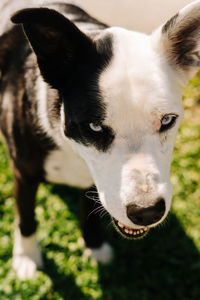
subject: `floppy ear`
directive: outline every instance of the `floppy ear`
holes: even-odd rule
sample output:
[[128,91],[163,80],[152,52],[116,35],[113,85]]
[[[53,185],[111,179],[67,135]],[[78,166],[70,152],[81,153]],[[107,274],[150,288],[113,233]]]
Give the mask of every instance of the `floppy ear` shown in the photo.
[[184,8],[167,22],[166,24],[159,29],[160,33],[160,37],[159,41],[162,51],[167,58],[171,66],[176,70],[178,77],[182,84],[185,84],[193,77],[200,67],[200,0],[191,3]]
[[25,33],[37,57],[38,64],[42,75],[47,83],[48,83],[54,88],[62,88],[72,75],[85,62],[92,59],[96,52],[95,50],[95,46],[91,40],[75,26],[75,25],[62,15],[54,10],[46,8],[36,8],[32,9],[26,9],[16,12],[11,19],[14,24],[22,24]]

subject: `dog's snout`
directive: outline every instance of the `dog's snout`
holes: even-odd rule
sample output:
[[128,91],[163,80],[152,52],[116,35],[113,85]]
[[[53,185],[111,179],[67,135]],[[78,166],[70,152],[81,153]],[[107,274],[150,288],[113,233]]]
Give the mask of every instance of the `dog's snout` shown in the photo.
[[127,215],[128,217],[134,224],[139,225],[150,225],[158,222],[163,216],[165,212],[165,202],[163,198],[159,198],[155,204],[155,205],[149,207],[145,207],[145,208],[137,206],[138,205],[132,204],[127,206]]

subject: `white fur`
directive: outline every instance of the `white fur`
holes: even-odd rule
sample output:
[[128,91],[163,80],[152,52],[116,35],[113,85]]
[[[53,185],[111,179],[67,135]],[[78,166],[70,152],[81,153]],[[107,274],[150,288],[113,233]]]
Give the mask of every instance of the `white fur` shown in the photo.
[[92,257],[93,258],[98,262],[102,263],[103,264],[108,264],[112,261],[113,257],[113,250],[109,243],[104,242],[101,247],[97,248],[87,248],[85,254]]
[[[11,121],[12,121],[14,117],[13,113],[13,109],[12,105],[13,101],[13,94],[11,89],[7,88],[3,96],[1,100],[2,100],[2,108],[5,113],[7,118],[8,118],[9,122],[7,123],[8,125],[7,130],[9,135],[12,136],[13,126]],[[12,151],[14,151],[13,155],[15,156],[16,155],[14,146]]]
[[[55,130],[50,127],[47,116],[46,108],[48,99],[40,97],[38,93],[38,102],[39,108],[38,113],[41,124],[49,136],[53,136],[59,146],[58,145],[58,149],[51,151],[47,157],[44,164],[44,168],[46,176],[45,177],[47,181],[55,183],[62,183],[82,188],[86,188],[90,187],[94,183],[90,173],[84,159],[82,159],[73,146],[73,142],[66,140],[65,136],[62,129],[64,122],[64,109],[62,104],[61,111],[61,118],[60,122],[61,128]],[[44,89],[45,88],[42,83],[41,87]]]
[[55,139],[53,132],[54,133],[50,125],[49,120],[47,114],[48,113],[47,108],[47,100],[48,102],[47,93],[47,88],[48,88],[46,84],[41,76],[38,76],[36,83],[36,89],[37,93],[36,98],[38,106],[38,115],[40,124],[39,124],[43,130],[48,133],[48,136],[52,138],[52,135]]
[[84,188],[88,188],[93,184],[93,180],[91,176],[87,166],[83,159],[75,152],[71,148],[70,144],[66,144],[64,148],[59,150],[52,151],[47,158],[44,167],[46,175],[46,180],[56,183],[64,183],[73,186]]
[[28,279],[32,278],[37,268],[43,267],[42,266],[42,260],[40,248],[36,240],[35,234],[29,237],[23,237],[21,234],[19,229],[17,228],[15,232],[14,239],[13,260],[13,267],[16,272],[18,277],[21,279]]

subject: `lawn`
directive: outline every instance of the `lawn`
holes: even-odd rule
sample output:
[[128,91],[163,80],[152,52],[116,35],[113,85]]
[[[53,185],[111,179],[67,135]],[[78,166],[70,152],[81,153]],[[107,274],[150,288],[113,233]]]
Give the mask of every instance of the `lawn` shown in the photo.
[[102,218],[103,228],[106,237],[113,246],[116,254],[113,263],[108,266],[99,265],[93,260],[88,257],[81,241],[81,234],[78,217],[79,211],[79,204],[78,199],[79,191],[62,186],[42,184],[37,195],[37,206],[36,213],[39,224],[38,231],[38,238],[42,247],[45,266],[43,270],[37,272],[33,280],[29,281],[19,281],[11,267],[12,246],[14,225],[14,205],[12,175],[5,147],[0,140],[0,300],[41,299],[91,300],[95,299],[104,300],[173,300],[200,300],[200,294],[200,77],[196,76],[184,91],[185,118],[178,135],[174,153],[171,171],[171,177],[174,188],[174,194],[171,212],[165,224],[151,231],[147,237],[138,241],[130,241],[122,239],[111,226],[108,217]]

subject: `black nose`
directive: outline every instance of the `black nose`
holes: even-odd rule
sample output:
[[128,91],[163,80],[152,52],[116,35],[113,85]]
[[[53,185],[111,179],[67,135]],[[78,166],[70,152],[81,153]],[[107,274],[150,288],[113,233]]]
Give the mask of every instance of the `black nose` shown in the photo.
[[130,205],[127,206],[127,215],[128,217],[134,224],[139,225],[148,225],[153,224],[157,222],[161,219],[165,212],[165,203],[164,199],[160,198],[159,198],[155,205],[145,208],[140,207],[134,204]]

